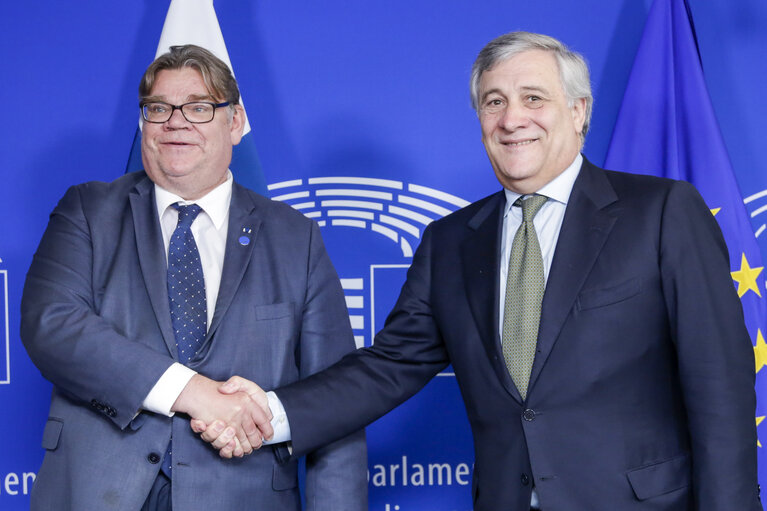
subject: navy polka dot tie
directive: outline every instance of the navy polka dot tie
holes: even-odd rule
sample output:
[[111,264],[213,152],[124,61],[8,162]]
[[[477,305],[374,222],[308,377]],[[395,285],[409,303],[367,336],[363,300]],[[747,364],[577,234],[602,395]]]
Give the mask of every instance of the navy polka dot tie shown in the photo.
[[196,204],[186,206],[175,204],[174,206],[178,211],[178,223],[169,243],[167,282],[171,317],[180,363],[187,363],[197,354],[203,343],[207,332],[207,314],[204,277],[199,252],[190,228],[192,223],[202,209]]
[[[170,239],[168,257],[167,284],[171,318],[179,360],[184,365],[196,356],[203,343],[207,332],[207,313],[204,278],[198,249],[191,230],[191,225],[202,209],[196,204],[186,206],[174,203],[173,207],[178,210],[178,221],[177,226]],[[171,478],[172,454],[172,443],[171,442],[163,459],[162,471]]]

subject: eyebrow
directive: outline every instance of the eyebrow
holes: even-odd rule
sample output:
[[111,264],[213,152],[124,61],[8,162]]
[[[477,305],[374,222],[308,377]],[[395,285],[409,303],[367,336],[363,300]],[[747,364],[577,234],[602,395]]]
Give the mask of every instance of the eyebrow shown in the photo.
[[[193,94],[186,97],[185,102],[192,102],[206,100],[210,100],[215,102],[219,102],[212,95],[208,94]],[[142,99],[143,102],[163,102],[167,103],[168,101],[165,96],[148,96]]]
[[[520,92],[536,92],[541,94],[545,96],[550,96],[551,94],[548,89],[538,86],[530,85],[520,87]],[[483,93],[481,97],[481,102],[484,102],[487,98],[489,96],[493,94],[506,95],[498,88],[493,88]]]
[[538,92],[543,94],[544,95],[550,95],[550,92],[546,89],[542,87],[536,86],[522,86],[521,89],[524,92]]
[[484,92],[480,98],[481,102],[485,101],[487,97],[493,94],[498,94],[503,95],[500,90],[501,89],[495,88],[489,90]]

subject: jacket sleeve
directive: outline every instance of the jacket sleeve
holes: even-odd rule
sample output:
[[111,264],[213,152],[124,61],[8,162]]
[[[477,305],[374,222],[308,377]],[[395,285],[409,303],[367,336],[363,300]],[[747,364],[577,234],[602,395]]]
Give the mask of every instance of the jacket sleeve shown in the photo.
[[97,314],[93,276],[94,260],[92,222],[84,212],[82,193],[85,185],[69,189],[53,212],[27,275],[21,303],[21,339],[30,357],[44,377],[71,398],[100,412],[119,427],[124,428],[131,422],[148,392],[174,360],[166,353],[160,353],[124,335]]
[[305,379],[280,388],[275,391],[284,405],[290,424],[294,455],[300,455],[346,435],[374,421],[412,396],[449,363],[448,355],[432,313],[430,302],[432,230],[427,226],[397,302],[387,319],[384,327],[376,336],[373,346],[355,351],[330,368]]
[[731,279],[727,248],[717,223],[696,190],[686,182],[676,182],[669,194],[662,217],[660,256],[663,288],[678,360],[679,372],[691,443],[693,487],[697,510],[721,511],[736,509],[761,510],[758,498],[756,448],[754,366],[752,345],[744,323],[741,305]]
[[[299,349],[300,377],[304,378],[329,366],[353,350],[355,346],[344,296],[339,280],[325,249],[317,224],[312,222],[311,240],[306,295],[303,307]],[[306,511],[354,511],[367,509],[367,452],[364,429],[357,429],[348,436],[308,453],[306,459]]]

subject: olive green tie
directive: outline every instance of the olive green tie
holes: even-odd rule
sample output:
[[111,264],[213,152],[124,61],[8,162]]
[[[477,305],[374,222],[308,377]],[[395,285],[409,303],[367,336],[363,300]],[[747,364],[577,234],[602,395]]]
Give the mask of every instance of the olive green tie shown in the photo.
[[526,398],[531,371],[535,355],[541,310],[541,306],[545,285],[543,264],[540,247],[533,223],[534,217],[548,198],[540,195],[533,195],[523,201],[521,196],[513,205],[522,207],[523,220],[515,235],[510,253],[506,288],[502,338],[503,353],[507,368],[523,399]]

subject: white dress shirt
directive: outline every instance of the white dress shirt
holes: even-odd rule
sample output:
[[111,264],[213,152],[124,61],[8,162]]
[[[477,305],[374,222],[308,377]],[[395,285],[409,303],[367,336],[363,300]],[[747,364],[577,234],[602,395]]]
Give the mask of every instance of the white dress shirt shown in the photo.
[[[579,174],[583,159],[580,152],[573,162],[560,174],[535,193],[548,198],[535,216],[533,222],[540,246],[544,270],[544,281],[547,282],[550,269],[568,201],[575,181]],[[508,268],[512,244],[516,233],[522,222],[522,207],[513,207],[514,202],[522,195],[504,188],[506,197],[501,244],[502,250],[499,277],[500,281],[499,312],[499,332],[503,332],[503,319]]]
[[[167,263],[170,239],[177,226],[178,212],[172,205],[178,203],[183,205],[198,204],[202,209],[190,227],[199,251],[205,284],[207,319],[207,327],[210,328],[216,305],[221,280],[228,229],[229,209],[232,194],[233,176],[229,171],[226,181],[198,200],[187,201],[155,184],[156,205],[160,221]],[[152,388],[143,402],[142,408],[159,414],[171,416],[175,413],[170,410],[176,400],[196,371],[176,362],[169,367]],[[268,443],[276,443],[290,439],[290,431],[285,419],[284,409],[279,401],[275,402],[275,396],[270,392],[269,403],[274,417],[272,423],[274,427],[285,423],[280,430]]]
[[[575,180],[579,174],[583,159],[580,152],[571,165],[555,178],[535,193],[549,198],[539,210],[535,216],[533,222],[540,247],[544,270],[544,281],[547,282],[566,208]],[[522,222],[522,207],[513,207],[514,202],[522,195],[504,188],[506,199],[502,232],[502,249],[500,269],[499,324],[499,332],[503,332],[503,321],[508,267],[512,244],[516,233]],[[537,494],[533,489],[531,500],[531,507],[538,508],[540,503]]]
[[[167,262],[170,239],[177,226],[178,212],[172,205],[178,203],[183,205],[198,204],[202,209],[190,227],[199,251],[205,284],[207,319],[207,327],[210,328],[217,299],[220,284],[224,258],[233,180],[232,173],[228,172],[226,181],[196,201],[187,201],[155,184],[154,188],[156,205],[161,228]],[[179,363],[174,363],[166,371],[150,391],[142,404],[144,409],[169,416],[173,415],[170,409],[190,379],[196,372]]]

